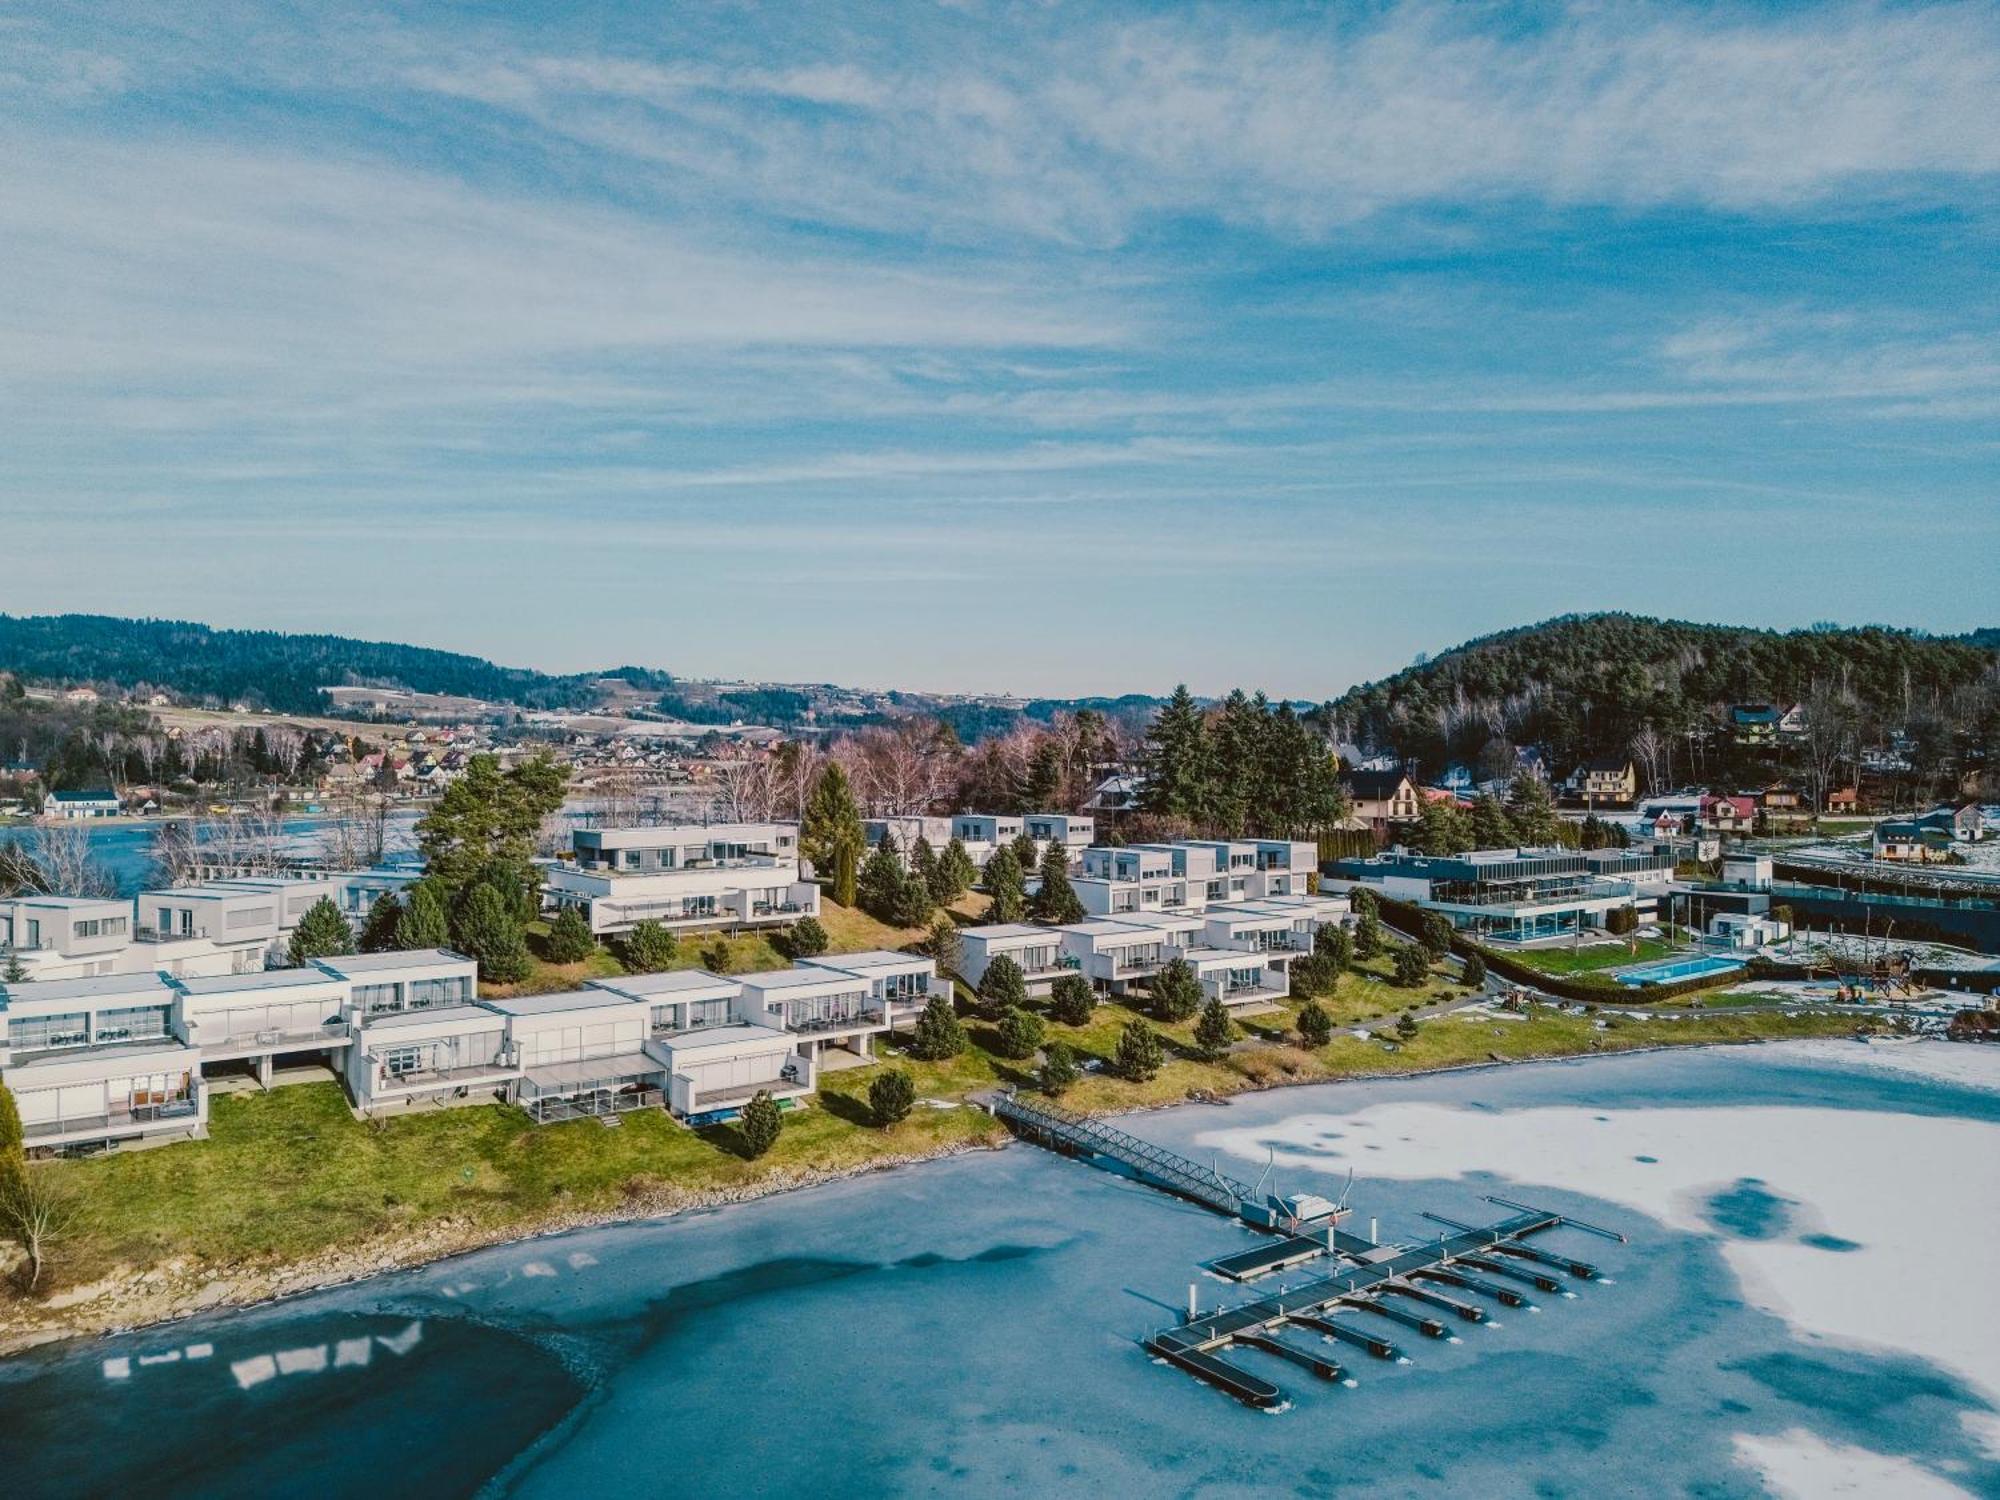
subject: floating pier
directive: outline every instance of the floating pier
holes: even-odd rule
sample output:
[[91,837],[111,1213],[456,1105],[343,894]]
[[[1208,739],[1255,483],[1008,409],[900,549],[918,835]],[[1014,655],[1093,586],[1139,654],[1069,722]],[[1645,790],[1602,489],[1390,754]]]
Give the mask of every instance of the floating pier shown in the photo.
[[1403,1357],[1394,1343],[1333,1319],[1340,1310],[1369,1313],[1434,1338],[1447,1337],[1448,1324],[1403,1302],[1476,1324],[1489,1321],[1485,1309],[1434,1289],[1446,1285],[1514,1307],[1533,1307],[1516,1285],[1570,1296],[1560,1275],[1587,1282],[1603,1279],[1595,1265],[1523,1243],[1530,1238],[1564,1226],[1623,1243],[1624,1235],[1555,1212],[1497,1197],[1485,1200],[1512,1212],[1495,1223],[1477,1227],[1428,1212],[1423,1216],[1451,1232],[1417,1244],[1384,1244],[1339,1229],[1346,1207],[1312,1195],[1277,1196],[1098,1121],[1008,1093],[992,1100],[992,1112],[1026,1140],[1179,1196],[1275,1237],[1263,1244],[1219,1257],[1207,1267],[1229,1280],[1244,1282],[1316,1262],[1330,1263],[1304,1283],[1225,1309],[1201,1314],[1191,1301],[1187,1320],[1143,1339],[1148,1352],[1252,1406],[1272,1409],[1285,1401],[1281,1388],[1222,1357],[1236,1345],[1282,1359],[1331,1382],[1344,1378],[1339,1363],[1284,1342],[1280,1333],[1291,1326],[1390,1360]]

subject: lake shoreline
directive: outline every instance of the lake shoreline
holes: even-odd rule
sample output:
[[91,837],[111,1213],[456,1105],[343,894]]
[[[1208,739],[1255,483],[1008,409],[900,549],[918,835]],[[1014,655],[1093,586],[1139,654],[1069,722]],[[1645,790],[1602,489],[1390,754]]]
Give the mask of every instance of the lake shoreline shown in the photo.
[[[406,1233],[339,1247],[267,1266],[204,1268],[173,1261],[139,1270],[120,1271],[33,1304],[17,1299],[0,1311],[0,1360],[56,1343],[115,1335],[177,1322],[205,1313],[244,1310],[423,1267],[500,1246],[615,1225],[663,1220],[979,1152],[1008,1149],[1011,1136],[989,1142],[955,1141],[924,1150],[891,1154],[846,1167],[794,1169],[727,1189],[690,1190],[662,1183],[614,1208],[559,1213],[498,1229],[437,1219]],[[1285,1078],[1245,1082],[1227,1094],[1162,1101],[1115,1112],[1105,1118],[1196,1107],[1225,1108],[1234,1098],[1286,1089],[1435,1078],[1446,1075],[1698,1049],[1767,1045],[1785,1038],[1720,1038],[1448,1064],[1420,1069],[1354,1074],[1338,1078]]]

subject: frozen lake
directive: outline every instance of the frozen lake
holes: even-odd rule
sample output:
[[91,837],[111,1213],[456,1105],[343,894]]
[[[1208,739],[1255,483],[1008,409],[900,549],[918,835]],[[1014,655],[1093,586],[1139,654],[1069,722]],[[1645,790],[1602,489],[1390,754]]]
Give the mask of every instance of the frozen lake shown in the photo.
[[[1260,1414],[1147,1359],[1135,1341],[1182,1305],[1197,1264],[1250,1240],[1210,1213],[1024,1146],[704,1214],[545,1239],[274,1306],[31,1355],[0,1365],[0,1466],[10,1495],[517,1495],[640,1494],[1541,1495],[1974,1494],[2000,1494],[2000,1393],[1992,1248],[2000,1231],[2000,1049],[1830,1043],[1642,1056],[1280,1092],[1128,1120],[1137,1132],[1253,1179],[1273,1155],[1275,1184],[1337,1194],[1352,1167],[1357,1218],[1401,1238],[1430,1232],[1419,1211],[1491,1217],[1479,1195],[1497,1191],[1625,1231],[1624,1247],[1561,1231],[1547,1241],[1597,1262],[1612,1280],[1441,1344],[1399,1334],[1416,1363],[1350,1362],[1357,1388],[1327,1387],[1284,1365],[1256,1364],[1295,1397],[1290,1410]],[[1245,1294],[1204,1279],[1204,1306]]]

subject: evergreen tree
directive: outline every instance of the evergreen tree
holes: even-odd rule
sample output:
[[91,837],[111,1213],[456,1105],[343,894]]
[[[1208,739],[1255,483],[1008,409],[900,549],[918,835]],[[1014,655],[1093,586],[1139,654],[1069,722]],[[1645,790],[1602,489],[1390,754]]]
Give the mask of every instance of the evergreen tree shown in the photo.
[[1303,998],[1325,994],[1337,987],[1341,970],[1327,954],[1317,951],[1300,956],[1292,963],[1290,992]]
[[506,867],[525,890],[534,891],[538,880],[533,862],[542,822],[561,809],[567,789],[568,771],[547,755],[538,755],[504,772],[496,755],[483,754],[471,756],[463,774],[447,788],[434,807],[417,825],[418,844],[424,854],[429,878],[438,882],[446,894],[454,896],[494,862]]
[[1398,1018],[1396,1028],[1399,1036],[1406,1041],[1413,1039],[1418,1034],[1419,1026],[1414,1017],[1406,1013]]
[[1436,800],[1426,797],[1420,807],[1417,822],[1407,828],[1406,841],[1415,852],[1431,856],[1446,856],[1461,853],[1472,847],[1470,825],[1454,801]]
[[437,887],[428,880],[420,880],[409,888],[407,903],[398,920],[395,932],[395,948],[403,951],[446,948],[451,941],[446,907]]
[[718,936],[700,951],[701,966],[712,974],[723,975],[729,972],[733,962],[733,952],[726,940]]
[[678,937],[656,919],[639,920],[618,942],[618,955],[622,964],[629,970],[636,973],[661,972],[672,967],[678,957]]
[[912,1075],[904,1069],[887,1069],[870,1081],[869,1094],[871,1112],[877,1125],[886,1128],[906,1119],[915,1105],[916,1087]]
[[1430,965],[1423,950],[1415,944],[1398,945],[1394,955],[1394,971],[1396,982],[1407,987],[1415,987],[1423,984],[1428,976]]
[[1010,1009],[1026,1006],[1027,994],[1024,975],[1017,961],[1002,953],[991,960],[980,980],[977,991],[982,1011],[990,1018],[998,1019]]
[[0,969],[0,983],[17,984],[28,981],[28,973],[18,954],[9,952],[4,967]]
[[1211,998],[1203,1007],[1193,1031],[1193,1038],[1198,1056],[1207,1061],[1215,1061],[1227,1052],[1234,1035],[1234,1027],[1227,1009],[1219,999]]
[[919,833],[911,848],[908,861],[909,868],[924,882],[932,905],[947,904],[952,897],[938,895],[946,883],[942,861],[925,836]]
[[858,898],[861,909],[883,922],[893,922],[901,895],[904,871],[896,853],[893,836],[887,834],[871,853],[859,871]]
[[1515,776],[1509,791],[1506,814],[1523,846],[1544,846],[1556,843],[1558,818],[1548,784],[1541,777],[1524,772]]
[[989,920],[994,923],[1019,922],[1025,911],[1025,883],[1022,869],[1011,848],[1003,846],[990,857],[984,871],[984,884],[992,899],[988,914]]
[[1202,993],[1199,981],[1193,970],[1183,959],[1176,957],[1163,966],[1153,978],[1150,986],[1154,1012],[1160,1020],[1170,1023],[1184,1021],[1196,1013],[1202,1002]]
[[1314,937],[1314,954],[1328,959],[1333,966],[1336,976],[1351,967],[1355,954],[1354,938],[1343,925],[1331,923],[1320,928]]
[[1479,953],[1473,952],[1466,956],[1462,970],[1462,982],[1469,987],[1476,989],[1483,988],[1487,981],[1488,976],[1485,961]]
[[514,983],[526,977],[529,969],[528,954],[520,925],[497,887],[481,881],[473,885],[459,913],[455,944],[458,950],[477,961],[481,980],[495,983]]
[[1121,1030],[1114,1059],[1114,1067],[1118,1074],[1130,1081],[1142,1083],[1154,1079],[1164,1061],[1164,1051],[1158,1035],[1143,1021],[1134,1019]]
[[1383,931],[1379,918],[1370,910],[1362,914],[1356,921],[1353,938],[1353,952],[1356,959],[1362,961],[1373,959],[1381,953],[1384,943]]
[[1037,867],[1039,859],[1039,850],[1036,840],[1024,830],[1012,840],[1009,846],[1018,867],[1025,877],[1026,872]]
[[979,878],[979,871],[959,838],[955,837],[948,843],[939,863],[941,890],[938,894],[938,905],[948,905],[970,890]]
[[934,907],[931,888],[922,875],[913,869],[904,873],[898,885],[895,902],[890,918],[892,925],[908,928],[922,927],[930,922]]
[[776,1142],[782,1130],[783,1116],[778,1104],[767,1091],[759,1090],[742,1110],[738,1122],[738,1128],[746,1155],[753,1159],[763,1157]]
[[1031,1057],[1041,1047],[1045,1034],[1045,1025],[1038,1015],[1017,1005],[1006,1009],[1001,1015],[997,1024],[998,1044],[1001,1055],[1010,1059],[1021,1060]]
[[1022,791],[1022,800],[1027,810],[1039,812],[1052,809],[1060,800],[1066,771],[1061,743],[1052,736],[1041,740],[1031,755]]
[[948,986],[951,977],[961,973],[964,965],[964,949],[958,926],[948,914],[939,913],[934,920],[925,946],[940,975],[944,977]]
[[301,966],[312,959],[349,954],[354,951],[354,939],[350,925],[335,903],[328,897],[321,897],[310,906],[291,935],[289,947],[289,961],[293,967]]
[[1096,998],[1089,981],[1079,974],[1067,973],[1056,978],[1052,987],[1050,1009],[1052,1017],[1063,1025],[1077,1026],[1088,1024],[1095,1012]]
[[1139,792],[1139,810],[1160,817],[1199,823],[1205,819],[1210,801],[1210,773],[1207,729],[1201,710],[1183,683],[1163,706],[1147,730],[1142,757],[1143,778]]
[[790,956],[796,959],[810,958],[824,954],[830,945],[829,937],[824,927],[815,916],[808,915],[801,918],[791,926],[786,946]]
[[582,910],[573,906],[564,906],[550,921],[546,947],[550,960],[558,964],[572,964],[581,962],[592,954],[597,946],[595,937]]
[[1307,1048],[1316,1050],[1327,1045],[1332,1038],[1333,1024],[1329,1015],[1317,1002],[1309,1000],[1296,1014],[1296,1025],[1302,1041]]
[[364,923],[359,942],[360,951],[366,953],[394,951],[398,946],[398,927],[404,915],[404,908],[401,899],[394,892],[381,895],[370,908]]
[[1377,897],[1373,891],[1364,886],[1357,886],[1349,892],[1351,909],[1356,917],[1379,915],[1379,905]]
[[1505,809],[1491,792],[1480,793],[1473,805],[1470,815],[1470,834],[1473,848],[1486,850],[1512,848],[1519,844],[1516,831]]
[[0,1203],[12,1201],[15,1189],[26,1180],[25,1134],[14,1095],[4,1082],[0,1082]]
[[924,1061],[941,1062],[959,1055],[966,1047],[966,1034],[948,994],[939,993],[932,996],[916,1022],[909,1050],[912,1056]]
[[1056,1041],[1048,1044],[1044,1052],[1044,1060],[1038,1072],[1037,1083],[1042,1092],[1057,1098],[1075,1084],[1081,1075],[1073,1048],[1064,1042]]
[[830,760],[819,774],[805,808],[801,822],[800,850],[819,872],[830,877],[833,897],[838,904],[852,908],[856,903],[859,864],[866,841],[859,808],[844,768]]
[[1440,960],[1450,951],[1453,930],[1450,920],[1439,912],[1432,911],[1424,913],[1421,923],[1422,934],[1421,945],[1433,962]]
[[1031,911],[1035,920],[1048,925],[1062,925],[1084,921],[1086,913],[1068,878],[1066,846],[1059,840],[1051,839],[1043,853],[1040,869],[1040,885],[1032,900]]

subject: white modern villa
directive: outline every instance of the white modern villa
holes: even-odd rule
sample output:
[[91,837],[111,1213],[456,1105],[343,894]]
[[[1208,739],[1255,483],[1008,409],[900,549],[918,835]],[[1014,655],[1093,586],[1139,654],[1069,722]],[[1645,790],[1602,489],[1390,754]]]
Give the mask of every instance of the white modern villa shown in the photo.
[[572,906],[586,912],[593,933],[602,936],[626,932],[645,919],[675,930],[788,925],[819,912],[819,892],[800,856],[796,823],[746,823],[579,830],[572,835],[572,858],[543,864],[544,898],[554,907]]

